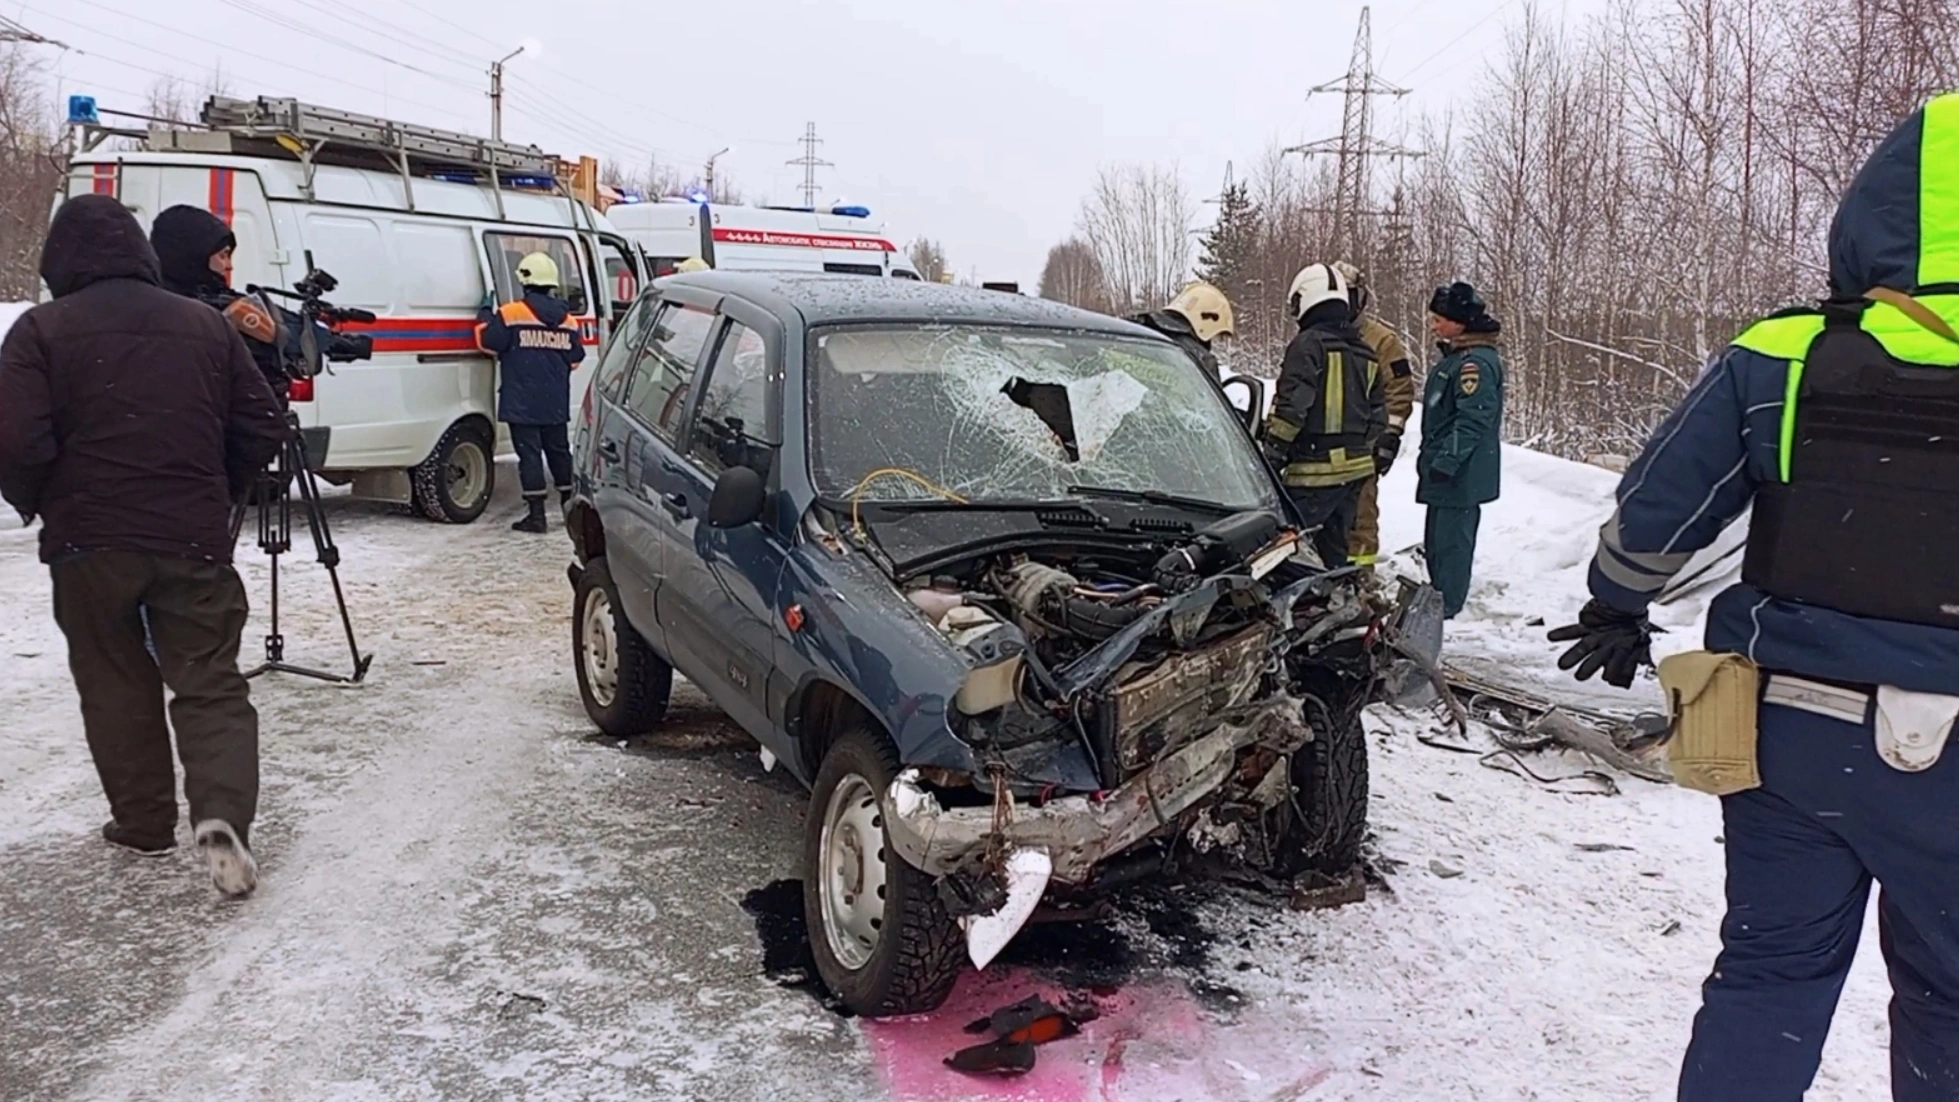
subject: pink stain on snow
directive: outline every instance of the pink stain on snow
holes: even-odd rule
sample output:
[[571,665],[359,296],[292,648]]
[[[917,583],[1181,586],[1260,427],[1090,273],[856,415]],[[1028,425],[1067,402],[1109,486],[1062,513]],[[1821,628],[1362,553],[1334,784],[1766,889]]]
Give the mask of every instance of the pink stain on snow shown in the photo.
[[959,1049],[991,1038],[964,1033],[964,1025],[1035,993],[1060,1006],[1067,992],[1024,971],[966,975],[946,1005],[932,1015],[864,1022],[863,1028],[893,1102],[1139,1102],[1199,1098],[1217,1102],[1277,1102],[1302,1098],[1330,1074],[1330,1067],[1308,1053],[1293,1030],[1250,1009],[1229,1025],[1208,1020],[1183,987],[1168,981],[1141,983],[1094,999],[1102,1017],[1085,1024],[1080,1035],[1039,1046],[1035,1069],[1017,1077],[971,1076],[944,1067],[943,1060]]

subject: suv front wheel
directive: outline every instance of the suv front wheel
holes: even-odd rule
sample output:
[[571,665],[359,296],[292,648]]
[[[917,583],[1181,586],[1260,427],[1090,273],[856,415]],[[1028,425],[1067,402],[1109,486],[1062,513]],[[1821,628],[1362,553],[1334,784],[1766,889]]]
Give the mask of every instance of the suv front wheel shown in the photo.
[[946,911],[931,877],[907,864],[888,847],[882,801],[898,771],[897,755],[889,740],[863,725],[845,729],[828,750],[815,782],[805,826],[804,909],[816,966],[823,983],[851,1011],[870,1018],[933,1011],[945,1001],[964,965],[962,932]]
[[574,661],[581,698],[592,721],[606,735],[623,738],[647,733],[664,718],[670,697],[673,671],[630,623],[619,603],[617,591],[604,558],[594,558],[581,570],[575,587],[572,625]]

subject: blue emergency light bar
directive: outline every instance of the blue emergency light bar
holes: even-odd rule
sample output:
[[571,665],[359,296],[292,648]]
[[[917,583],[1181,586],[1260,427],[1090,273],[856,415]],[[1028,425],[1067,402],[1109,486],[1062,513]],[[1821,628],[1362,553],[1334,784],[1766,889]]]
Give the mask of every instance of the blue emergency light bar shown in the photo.
[[95,98],[91,96],[78,94],[69,96],[67,103],[67,121],[71,124],[98,124],[100,119]]
[[830,212],[836,216],[856,218],[868,218],[871,213],[867,207],[856,205],[834,206]]

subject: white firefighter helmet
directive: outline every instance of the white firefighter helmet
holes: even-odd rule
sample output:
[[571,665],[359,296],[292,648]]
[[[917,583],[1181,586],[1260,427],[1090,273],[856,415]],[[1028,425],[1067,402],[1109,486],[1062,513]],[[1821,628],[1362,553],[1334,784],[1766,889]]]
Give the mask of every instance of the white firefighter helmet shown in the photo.
[[677,273],[685,273],[709,270],[711,266],[701,258],[690,256],[680,261],[673,270]]
[[1351,307],[1347,282],[1330,264],[1318,263],[1303,268],[1294,278],[1290,288],[1288,302],[1295,318],[1302,318],[1315,307],[1329,301],[1344,301]]
[[1344,260],[1334,262],[1333,268],[1348,283],[1351,303],[1356,313],[1365,312],[1370,302],[1370,293],[1365,274],[1353,263]]
[[534,252],[523,257],[517,266],[516,272],[520,286],[531,287],[556,288],[560,286],[560,277],[558,268],[554,260],[547,254],[540,252]]
[[1209,283],[1199,281],[1187,284],[1164,308],[1178,313],[1188,321],[1199,340],[1209,344],[1220,336],[1234,334],[1234,314],[1229,300],[1220,289]]

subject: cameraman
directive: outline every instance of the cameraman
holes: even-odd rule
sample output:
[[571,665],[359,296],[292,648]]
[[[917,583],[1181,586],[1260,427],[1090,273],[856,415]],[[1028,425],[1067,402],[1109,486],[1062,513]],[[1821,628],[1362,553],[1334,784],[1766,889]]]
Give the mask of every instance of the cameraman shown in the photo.
[[220,311],[240,334],[283,408],[287,404],[290,384],[286,364],[292,357],[291,342],[295,339],[301,323],[298,316],[282,309],[271,308],[259,298],[237,292],[230,287],[236,238],[230,227],[212,213],[191,205],[177,205],[160,213],[151,228],[151,242],[159,260],[164,288],[177,294],[197,299]]
[[[248,839],[258,795],[258,718],[236,659],[248,613],[246,592],[232,566],[229,507],[286,440],[287,428],[273,396],[236,331],[206,309],[160,289],[157,258],[134,216],[111,196],[83,195],[64,202],[49,226],[39,269],[53,299],[24,313],[0,345],[0,494],[28,521],[41,518],[40,552],[52,575],[54,617],[66,638],[87,741],[113,815],[101,832],[108,842],[140,854],[162,854],[174,847],[179,812],[170,747],[173,726],[195,840],[220,888],[232,896],[250,892],[257,879]],[[145,616],[156,654],[145,650]]]

